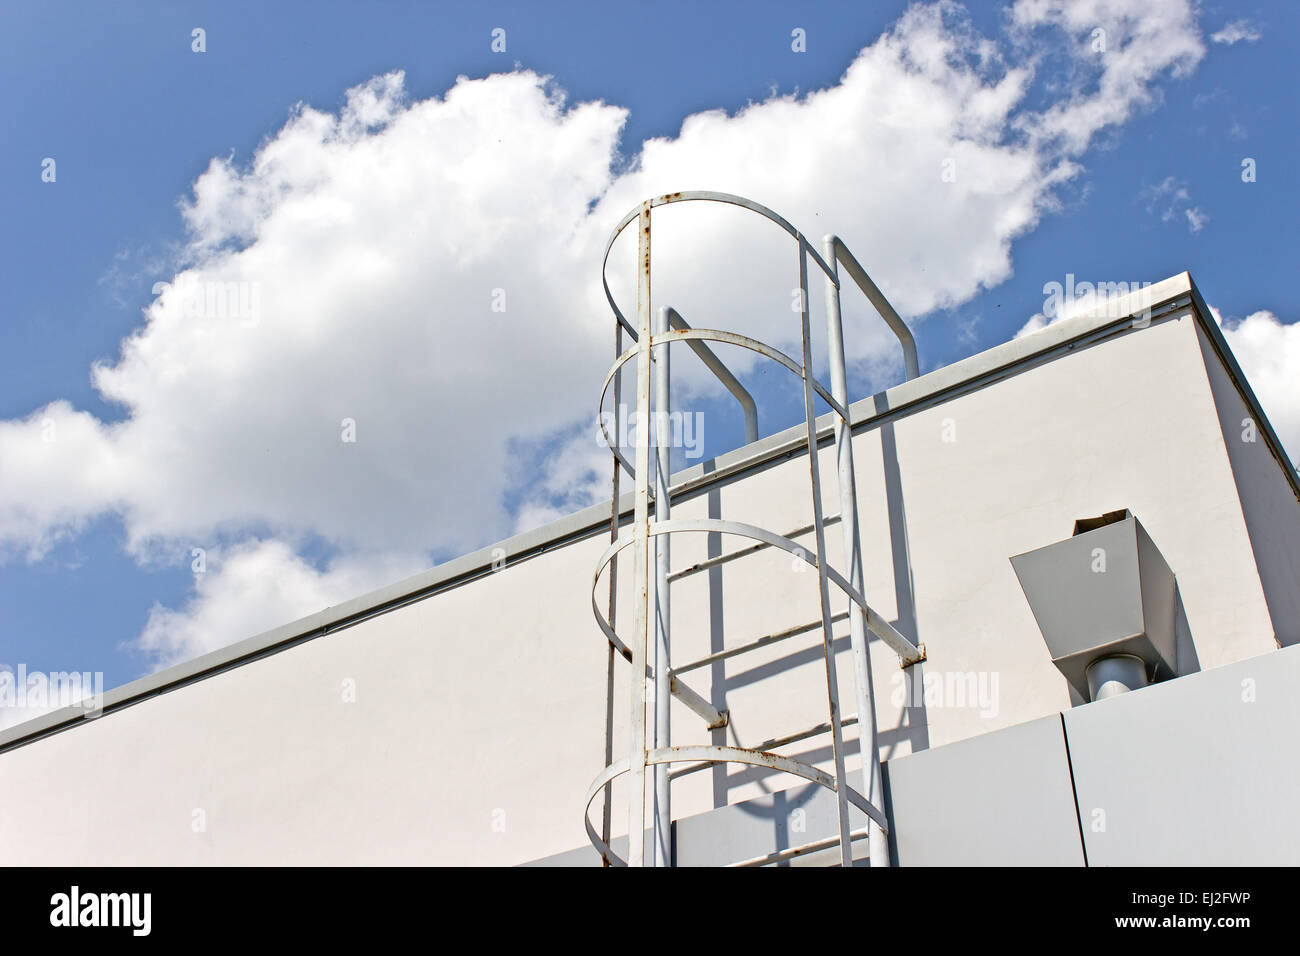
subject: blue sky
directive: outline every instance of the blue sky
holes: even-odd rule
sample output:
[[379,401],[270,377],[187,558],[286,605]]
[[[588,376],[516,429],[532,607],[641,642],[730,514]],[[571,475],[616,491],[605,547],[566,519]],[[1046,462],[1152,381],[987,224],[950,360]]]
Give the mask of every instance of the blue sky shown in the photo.
[[[585,464],[550,452],[583,430],[582,415],[562,402],[507,421],[485,452],[488,469],[512,471],[508,483],[483,490],[481,518],[450,533],[450,515],[414,510],[405,523],[429,525],[417,543],[358,532],[344,520],[280,519],[256,481],[298,455],[291,407],[318,382],[266,373],[238,385],[257,394],[268,440],[230,447],[181,479],[173,468],[210,444],[194,419],[220,421],[220,396],[195,369],[194,415],[170,421],[148,378],[190,374],[185,347],[164,341],[123,374],[117,402],[91,384],[92,363],[116,363],[123,339],[140,329],[158,283],[218,261],[205,229],[233,248],[262,245],[281,260],[308,246],[266,226],[212,225],[234,206],[188,217],[180,210],[215,157],[243,176],[261,143],[279,138],[297,103],[337,116],[351,87],[403,70],[402,108],[447,95],[459,78],[532,70],[566,93],[566,110],[595,101],[627,110],[620,134],[606,113],[584,134],[620,153],[589,172],[591,199],[620,196],[678,161],[639,155],[645,139],[676,141],[688,116],[835,88],[860,52],[893,30],[900,48],[925,42],[924,30],[898,28],[906,3],[571,5],[327,3],[9,5],[0,14],[0,65],[7,96],[0,166],[4,302],[0,336],[0,422],[14,423],[9,469],[41,421],[86,412],[88,455],[71,448],[47,476],[29,461],[0,508],[0,663],[37,670],[103,670],[108,687],[279,620],[455,553],[592,499]],[[900,233],[894,245],[915,244],[919,272],[869,270],[915,322],[924,371],[1008,340],[1042,307],[1044,282],[1065,280],[1152,281],[1188,269],[1231,328],[1254,315],[1264,340],[1292,343],[1300,306],[1294,281],[1300,190],[1288,167],[1300,150],[1295,64],[1299,14],[1294,4],[1131,4],[1088,1],[1061,5],[1059,21],[1017,38],[1008,11],[989,3],[947,8],[939,29],[996,44],[998,62],[976,72],[989,85],[1018,68],[1033,70],[1010,115],[971,136],[986,153],[1002,142],[1030,151],[1042,167],[1011,212],[1034,211],[1027,224],[987,238],[987,249],[1008,251],[1006,267],[961,258],[979,243],[963,219],[910,222],[907,189],[876,223],[834,221],[834,229]],[[1159,59],[1166,38],[1200,45],[1203,55],[1177,54],[1135,94],[1115,93],[1115,114],[1074,150],[1012,121],[1089,97],[1119,57]],[[384,448],[383,463],[417,443],[436,444],[445,425],[450,459],[472,416],[446,398]],[[1239,357],[1249,373],[1258,358],[1266,409],[1288,441],[1296,381],[1268,348]],[[335,517],[370,496],[394,495],[366,482],[382,462],[379,458],[309,498]],[[194,545],[212,550],[214,581],[226,572],[218,554],[244,554],[259,588],[243,600],[235,567],[204,593],[190,565]],[[916,290],[955,258],[952,303],[936,307]],[[433,499],[475,478],[417,463]],[[847,123],[837,136],[886,165],[890,142],[861,136]],[[1110,27],[1112,50],[1080,59],[1091,18]],[[1125,31],[1138,15],[1151,18],[1150,51],[1124,47]],[[721,411],[707,444],[710,455],[733,445],[739,433]],[[867,349],[860,357],[859,392],[890,383]],[[557,125],[544,123],[517,148],[546,154]],[[270,594],[256,614],[223,618],[218,602],[256,602]],[[592,229],[605,234],[623,209],[596,205]],[[575,364],[592,402],[604,367]],[[826,230],[802,219],[796,181],[789,217],[814,236]],[[482,208],[513,183],[476,183]],[[1074,175],[1044,187],[1045,169],[1072,163]],[[266,338],[249,337],[230,354],[269,352]],[[449,392],[475,407],[496,390]],[[454,323],[458,303],[429,303],[444,322]],[[127,452],[112,428],[138,421]],[[492,85],[484,103],[527,94]],[[506,53],[489,49],[496,27],[506,29]],[[194,27],[206,30],[206,52],[190,50]],[[806,53],[790,49],[794,28],[806,30]],[[41,181],[45,157],[56,159],[56,182]],[[732,144],[726,122],[701,132]],[[226,638],[197,634],[216,620],[227,628]],[[1241,181],[1246,157],[1256,160],[1256,182]],[[383,236],[406,227],[400,219],[375,226]],[[546,476],[539,501],[534,486],[522,473]],[[275,594],[276,582],[297,582],[297,592]],[[420,154],[418,137],[402,136],[402,147]],[[720,409],[717,398],[701,394],[699,408]],[[436,257],[437,233],[419,233]],[[423,195],[407,197],[416,222]],[[942,241],[956,251],[925,258]],[[111,490],[129,474],[133,491]],[[146,396],[132,409],[121,395]],[[356,522],[386,527],[363,512]]]

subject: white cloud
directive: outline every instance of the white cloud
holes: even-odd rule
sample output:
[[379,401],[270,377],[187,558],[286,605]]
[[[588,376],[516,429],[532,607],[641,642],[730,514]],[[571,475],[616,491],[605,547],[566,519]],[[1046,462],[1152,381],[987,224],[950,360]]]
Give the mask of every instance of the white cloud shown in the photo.
[[[1012,275],[1011,244],[1050,211],[1092,139],[1157,100],[1160,78],[1185,74],[1204,51],[1186,0],[1021,0],[1013,9],[1010,43],[978,36],[954,4],[914,5],[829,88],[801,96],[774,96],[730,116],[718,110],[687,117],[677,137],[649,141],[628,172],[613,173],[625,110],[601,102],[568,105],[552,83],[527,71],[459,81],[443,96],[411,103],[396,72],[353,89],[337,116],[302,106],[245,166],[214,158],[182,208],[189,236],[180,271],[145,312],[145,323],[93,377],[98,391],[128,413],[110,425],[60,402],[0,427],[0,543],[31,558],[105,511],[122,516],[131,552],[141,559],[178,546],[227,547],[225,567],[200,580],[194,601],[181,611],[154,610],[140,644],[160,661],[178,660],[344,598],[386,578],[362,572],[350,556],[446,555],[482,544],[602,495],[605,476],[577,446],[561,445],[530,494],[510,450],[591,421],[611,346],[611,324],[596,272],[611,224],[646,196],[679,189],[715,189],[749,196],[776,209],[814,238],[838,231],[904,314],[915,317],[960,303]],[[733,324],[776,345],[793,341],[794,249],[782,235],[734,210],[693,206],[655,212],[656,298],[698,323]],[[897,343],[851,299],[849,349],[856,359],[896,362]],[[1026,108],[1027,91],[1065,45],[1072,82],[1053,88],[1045,108]],[[319,572],[294,556],[305,540],[321,542],[343,562]],[[614,255],[615,291],[628,302],[626,243]],[[682,365],[687,392],[714,387]],[[1106,29],[1106,53],[1089,47],[1096,27]],[[57,441],[43,441],[44,420],[56,423]],[[355,422],[356,442],[343,441],[345,418]]]
[[1300,322],[1284,323],[1271,312],[1263,310],[1255,312],[1238,321],[1224,320],[1217,308],[1211,310],[1264,411],[1292,461],[1300,461],[1300,385]]
[[45,555],[56,542],[76,534],[96,514],[125,507],[118,490],[125,486],[121,476],[122,460],[114,441],[119,426],[106,426],[93,416],[60,399],[20,420],[0,421],[0,536],[32,561]]
[[[404,108],[392,93],[401,77],[383,77],[353,92],[339,117],[304,109],[263,146],[246,172],[217,159],[199,179],[187,211],[193,263],[159,295],[115,362],[95,368],[95,387],[130,413],[122,424],[106,427],[60,403],[0,430],[0,534],[32,548],[106,508],[122,512],[133,551],[145,552],[158,541],[205,545],[217,537],[262,528],[291,540],[310,533],[342,548],[464,549],[509,529],[500,503],[507,466],[504,439],[570,421],[589,399],[605,350],[596,329],[600,303],[590,286],[597,247],[586,206],[606,188],[623,110],[594,103],[567,109],[537,76],[520,73],[458,83],[446,96]],[[40,423],[47,416],[61,423],[57,443],[43,443]],[[494,289],[505,291],[506,312],[491,311]],[[356,442],[344,442],[344,419],[354,420]],[[242,296],[255,317],[229,307]],[[233,289],[224,304],[208,294]]]
[[1070,84],[1069,93],[1043,112],[1021,116],[1020,123],[1035,135],[1059,142],[1071,153],[1081,152],[1097,132],[1126,122],[1137,111],[1158,101],[1160,91],[1155,82],[1163,76],[1183,77],[1192,71],[1206,52],[1192,6],[1184,0],[1019,0],[1011,10],[1012,23],[1022,32],[1022,43],[1040,58],[1055,55],[1055,49],[1045,49],[1038,38],[1043,27],[1053,27],[1066,31],[1076,66],[1091,65],[1091,69],[1080,70]]
[[1067,318],[1069,315],[1062,315],[1059,319],[1049,320],[1045,314],[1041,313],[1037,313],[1030,318],[1016,333],[1014,337],[1019,338],[1035,333],[1045,328],[1054,321],[1058,321],[1062,318]]
[[609,500],[612,477],[611,456],[594,424],[591,428],[581,428],[567,441],[555,442],[549,454],[543,453],[539,466],[528,474],[526,480],[527,490],[516,513],[514,531],[520,533],[537,527],[600,502]]
[[1198,234],[1211,217],[1199,207],[1192,204],[1186,183],[1170,175],[1160,183],[1143,189],[1141,193],[1149,213],[1159,213],[1162,222],[1185,220],[1191,233]]
[[1017,332],[1014,337],[1020,338],[1038,331],[1058,321],[1089,313],[1104,312],[1115,318],[1121,318],[1131,313],[1129,296],[1152,284],[1148,281],[1130,280],[1092,280],[1067,273],[1064,283],[1053,280],[1043,286],[1044,300],[1043,311],[1032,316]]
[[425,565],[422,555],[359,552],[335,561],[322,570],[310,565],[283,542],[252,540],[225,551],[208,554],[206,572],[196,575],[195,593],[179,612],[154,604],[137,645],[160,666],[186,660],[323,609],[339,601],[394,582],[421,570]]
[[1230,22],[1210,36],[1211,41],[1220,44],[1233,45],[1239,42],[1254,42],[1260,40],[1262,35],[1258,28],[1249,21],[1244,19]]

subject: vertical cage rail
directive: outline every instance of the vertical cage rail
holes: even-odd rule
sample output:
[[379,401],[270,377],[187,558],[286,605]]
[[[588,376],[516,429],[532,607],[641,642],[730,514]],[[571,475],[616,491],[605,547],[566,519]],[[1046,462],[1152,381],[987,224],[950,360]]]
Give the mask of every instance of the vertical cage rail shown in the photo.
[[[904,666],[923,659],[925,652],[872,610],[865,599],[839,293],[841,264],[899,338],[909,379],[918,373],[915,344],[905,325],[841,241],[828,235],[821,255],[783,217],[742,197],[710,192],[682,192],[649,199],[622,220],[608,242],[602,274],[606,296],[615,317],[616,358],[602,389],[600,422],[614,458],[611,539],[594,572],[592,611],[609,644],[604,769],[589,788],[583,822],[605,865],[669,865],[672,859],[670,790],[672,777],[706,766],[733,762],[788,773],[818,784],[837,795],[838,837],[775,854],[783,859],[838,845],[841,865],[852,865],[852,842],[866,837],[872,865],[888,865],[887,820],[881,808],[879,759],[867,632],[872,632],[897,653]],[[678,519],[671,516],[670,345],[686,342],[736,397],[745,415],[747,442],[757,438],[757,412],[751,396],[704,343],[713,341],[753,350],[801,377],[813,523],[785,535],[724,519]],[[741,206],[777,224],[797,242],[801,303],[799,360],[742,334],[715,329],[693,328],[669,306],[651,310],[651,211],[657,206],[696,199]],[[743,537],[749,545],[711,562],[730,561],[771,547],[784,550],[817,571],[819,619],[674,668],[671,661],[671,588],[673,580],[700,569],[670,570],[672,534],[707,533]],[[702,719],[705,729],[725,727],[730,717],[684,683],[683,675],[715,659],[731,658],[813,630],[821,631],[829,719],[821,725],[774,739],[756,749],[710,745],[675,746],[671,741],[670,704],[674,696]],[[635,325],[627,320],[611,293],[605,271],[613,243],[633,221],[637,226],[637,305]],[[808,294],[809,258],[826,278],[830,390],[815,379]],[[636,359],[636,437],[632,462],[606,427],[604,399],[613,384],[616,428],[621,409],[620,370]],[[840,514],[827,516],[823,509],[815,402],[819,397],[832,409]],[[617,654],[631,662],[628,756],[615,760],[613,745],[613,660]],[[833,625],[848,617],[857,715],[841,714]],[[632,548],[634,623],[625,642],[615,628],[618,556]],[[833,774],[774,751],[779,746],[827,733],[831,740]],[[627,775],[629,849],[625,860],[611,849],[612,780]],[[843,726],[858,723],[863,778],[861,792],[850,785],[845,768]],[[827,561],[825,527],[837,520],[841,522],[847,577]],[[619,471],[627,470],[635,483],[631,527],[620,533]],[[832,587],[849,597],[848,612],[831,613]],[[867,814],[867,829],[851,830],[849,805]],[[590,821],[591,802],[605,796],[599,833]],[[597,596],[605,569],[609,569],[607,611],[602,610]],[[811,531],[817,551],[811,555],[793,539]],[[671,764],[688,763],[687,770],[669,773]],[[635,344],[622,350],[624,332]]]
[[[832,616],[828,581],[823,513],[812,372],[812,352],[808,297],[807,265],[808,247],[800,236],[799,265],[802,372],[813,522],[816,545],[819,593],[828,697],[828,708],[834,766],[840,839],[839,844],[842,866],[852,866],[851,830],[847,799],[847,785],[844,756]],[[869,755],[863,746],[861,752],[864,763]]]
[[[654,677],[654,746],[657,750],[670,744],[670,556],[670,536],[655,537],[656,572],[653,607],[655,624]],[[655,425],[655,523],[667,522],[671,517],[669,482],[671,474],[670,457],[671,440],[670,429],[670,347],[665,343],[653,345]],[[654,777],[654,811],[652,839],[656,866],[669,866],[671,859],[671,821],[668,764],[657,764]],[[655,314],[654,332],[657,339],[669,330],[668,310],[661,308]]]
[[[856,489],[851,430],[841,416],[834,416],[834,435],[839,483],[843,546],[850,585],[865,593],[860,534],[856,505]],[[866,634],[866,618],[861,608],[851,603],[849,611],[851,648],[854,666],[855,694],[862,754],[878,755],[878,729],[870,690],[874,685]],[[826,274],[826,300],[828,352],[832,394],[843,406],[848,404],[843,334],[837,270],[840,249],[847,251],[836,237],[828,236],[824,241],[824,248],[831,271]],[[872,866],[888,866],[890,862],[887,834],[871,820],[868,825],[869,858]],[[882,799],[882,784],[879,758],[862,761],[863,791],[869,801],[879,803]],[[911,339],[909,332],[903,342],[909,377],[918,374],[914,343],[909,351],[907,344]],[[870,282],[862,270],[864,281]]]
[[644,855],[645,808],[645,769],[647,765],[647,749],[645,744],[646,674],[649,616],[649,439],[648,414],[651,407],[651,272],[650,219],[652,204],[646,201],[640,209],[638,227],[638,302],[636,387],[638,427],[636,431],[634,481],[634,554],[635,628],[633,633],[629,773],[629,866],[641,865]]

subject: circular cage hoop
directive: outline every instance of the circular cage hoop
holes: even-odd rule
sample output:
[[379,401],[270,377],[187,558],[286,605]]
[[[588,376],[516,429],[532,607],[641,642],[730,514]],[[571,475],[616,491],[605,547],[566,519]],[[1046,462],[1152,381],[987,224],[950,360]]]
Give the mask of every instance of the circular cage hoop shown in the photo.
[[[684,533],[719,533],[745,537],[780,549],[802,560],[815,570],[819,567],[816,555],[791,539],[756,526],[723,519],[702,518],[698,519],[671,519],[658,521],[650,520],[649,536]],[[624,535],[610,543],[598,560],[592,583],[592,611],[601,630],[621,656],[628,657],[630,650],[617,634],[600,608],[597,599],[602,575],[610,563],[619,552],[636,542],[635,536]],[[856,588],[836,570],[827,564],[824,568],[827,578],[866,613],[868,628],[883,621]]]
[[[803,366],[785,353],[751,337],[729,331],[701,328],[666,331],[652,336],[647,347],[670,345],[676,341],[700,340],[732,345],[756,352],[776,362],[797,376],[803,377]],[[616,437],[609,434],[604,413],[605,400],[610,386],[624,365],[639,353],[640,345],[633,345],[617,358],[607,373],[601,388],[598,420],[602,434],[608,447],[631,477],[635,478],[635,469],[622,452]],[[810,376],[809,381],[816,394],[848,425],[851,419],[849,411],[819,382]],[[614,413],[617,421],[618,409]]]
[[734,194],[703,190],[693,190],[668,193],[646,201],[633,209],[616,226],[606,244],[601,269],[602,283],[606,298],[619,323],[636,339],[637,331],[627,320],[615,301],[608,282],[607,266],[612,246],[629,224],[636,220],[642,212],[660,206],[683,202],[704,201],[737,206],[762,216],[775,224],[798,242],[837,289],[840,285],[837,271],[819,254],[806,237],[784,218],[766,206]]
[[[829,774],[797,759],[769,752],[736,747],[709,745],[691,745],[659,748],[647,751],[646,766],[667,765],[683,762],[711,764],[735,763],[765,768],[801,777],[834,793],[838,792],[834,778]],[[589,787],[584,806],[584,825],[591,843],[604,859],[617,866],[627,866],[626,860],[619,856],[595,829],[590,818],[591,804],[607,785],[628,772],[630,763],[627,757],[606,766]],[[888,833],[889,825],[886,815],[853,788],[845,784],[845,798]]]

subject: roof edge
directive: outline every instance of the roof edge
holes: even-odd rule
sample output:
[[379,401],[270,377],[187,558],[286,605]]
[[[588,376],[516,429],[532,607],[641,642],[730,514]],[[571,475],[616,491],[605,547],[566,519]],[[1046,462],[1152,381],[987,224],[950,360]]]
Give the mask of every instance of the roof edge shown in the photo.
[[[161,670],[105,692],[101,712],[92,717],[79,705],[62,708],[0,730],[0,751],[26,744],[74,725],[361,622],[488,574],[504,552],[506,562],[527,560],[609,528],[611,508],[607,500],[540,527],[500,541],[394,583],[182,663]],[[851,427],[858,433],[977,389],[1100,340],[1146,327],[1133,319],[1149,310],[1155,322],[1190,304],[1251,411],[1300,499],[1300,480],[1188,272],[1183,272],[1102,306],[1057,322],[850,404]],[[689,496],[744,473],[767,467],[803,451],[807,442],[805,425],[798,425],[672,475],[673,491]],[[818,445],[831,441],[833,425],[830,413],[817,420]],[[625,518],[632,512],[633,495],[620,496],[620,515]]]

